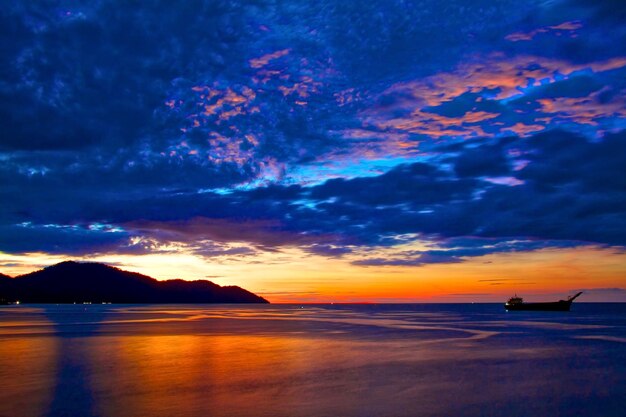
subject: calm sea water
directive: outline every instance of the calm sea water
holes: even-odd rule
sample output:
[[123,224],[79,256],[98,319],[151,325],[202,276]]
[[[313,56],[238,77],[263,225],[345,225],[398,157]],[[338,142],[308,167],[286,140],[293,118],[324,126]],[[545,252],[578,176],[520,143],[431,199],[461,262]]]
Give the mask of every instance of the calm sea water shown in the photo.
[[0,306],[0,416],[427,416],[624,416],[626,403],[626,304],[597,304],[575,303],[571,313],[505,312],[500,304],[428,305],[147,305]]

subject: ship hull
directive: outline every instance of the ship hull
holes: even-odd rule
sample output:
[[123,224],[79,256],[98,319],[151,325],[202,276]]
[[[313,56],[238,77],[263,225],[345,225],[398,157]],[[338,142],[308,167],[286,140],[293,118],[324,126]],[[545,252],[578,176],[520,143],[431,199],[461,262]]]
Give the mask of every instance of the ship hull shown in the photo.
[[508,311],[569,311],[572,303],[567,301],[559,301],[557,302],[533,303],[507,304],[505,304],[505,309]]

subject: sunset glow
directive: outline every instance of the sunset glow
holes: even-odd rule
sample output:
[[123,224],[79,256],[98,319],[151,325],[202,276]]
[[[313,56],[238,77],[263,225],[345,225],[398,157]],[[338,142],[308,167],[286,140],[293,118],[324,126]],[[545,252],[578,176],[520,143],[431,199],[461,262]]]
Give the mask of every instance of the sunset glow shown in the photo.
[[118,13],[114,2],[91,1],[81,5],[19,4],[8,6],[1,40],[3,60],[0,154],[0,272],[14,277],[65,260],[98,261],[160,279],[208,279],[220,285],[238,285],[276,303],[503,302],[516,292],[534,300],[561,297],[584,290],[584,301],[626,301],[626,144],[626,26],[595,1],[571,8],[567,2],[462,2],[464,7],[411,6],[406,2],[337,2],[336,7],[298,1],[266,5],[225,2],[190,11],[190,5],[143,4],[128,14]]

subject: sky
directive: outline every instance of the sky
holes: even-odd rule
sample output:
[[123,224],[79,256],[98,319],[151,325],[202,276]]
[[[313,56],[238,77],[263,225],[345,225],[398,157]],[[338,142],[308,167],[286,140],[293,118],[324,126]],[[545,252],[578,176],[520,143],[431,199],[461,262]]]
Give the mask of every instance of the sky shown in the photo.
[[504,301],[515,293],[529,300],[562,297],[580,289],[586,292],[580,301],[626,301],[626,3],[620,0],[514,1],[301,0],[279,1],[49,1],[4,3],[0,17],[0,272],[15,276],[67,259],[103,262],[159,278],[209,279],[221,285],[239,285],[276,302],[463,302]]

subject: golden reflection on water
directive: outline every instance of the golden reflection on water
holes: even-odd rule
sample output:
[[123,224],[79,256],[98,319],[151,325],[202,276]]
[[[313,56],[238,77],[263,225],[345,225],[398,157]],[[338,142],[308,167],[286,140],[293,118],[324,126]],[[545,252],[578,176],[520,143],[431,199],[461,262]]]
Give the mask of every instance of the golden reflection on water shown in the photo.
[[[116,411],[123,410],[130,415],[263,415],[302,406],[304,398],[295,392],[293,382],[309,374],[340,366],[340,359],[346,352],[340,348],[339,343],[322,340],[312,341],[297,337],[238,335],[176,335],[156,336],[126,336],[117,338],[101,337],[91,347],[93,354],[107,359],[108,365],[117,371],[114,377],[102,375],[105,370],[93,370],[93,388],[104,396],[115,400],[98,402],[104,407],[99,411],[103,415],[116,415]],[[312,394],[325,383],[319,380],[307,383],[307,391]],[[298,404],[289,404],[297,398]]]
[[[2,370],[9,362],[5,358],[12,358],[11,371],[19,375],[10,381],[14,393],[24,392],[30,395],[0,413],[7,416],[58,416],[65,415],[136,416],[312,416],[335,415],[383,415],[390,405],[408,409],[418,406],[411,398],[424,397],[419,404],[420,410],[436,409],[439,399],[428,397],[432,385],[454,386],[449,373],[432,374],[459,355],[459,351],[415,343],[409,340],[369,341],[342,338],[340,333],[325,332],[314,337],[292,332],[288,334],[152,334],[144,335],[122,334],[102,334],[85,337],[33,337],[2,343]],[[22,361],[15,361],[16,352],[26,353]]]
[[[44,416],[52,401],[54,389],[56,382],[58,340],[54,338],[34,336],[18,337],[3,337],[0,331],[0,416],[4,417],[23,416]],[[16,333],[24,332],[28,322],[24,321],[3,322]],[[36,320],[37,325],[45,325],[45,320],[40,317]]]
[[424,377],[397,370],[405,367],[408,359],[411,363],[440,364],[458,355],[458,351],[425,347],[406,341],[359,341],[336,338],[328,333],[315,338],[294,333],[265,335],[188,335],[102,336],[91,339],[90,346],[85,346],[91,353],[91,363],[99,368],[89,370],[91,389],[99,395],[97,414],[107,416],[119,415],[120,410],[130,416],[201,416],[360,415],[365,396],[371,411],[373,402],[384,410],[389,400],[398,396],[397,387],[402,387],[405,402],[407,389],[418,394],[429,385],[417,382]]

